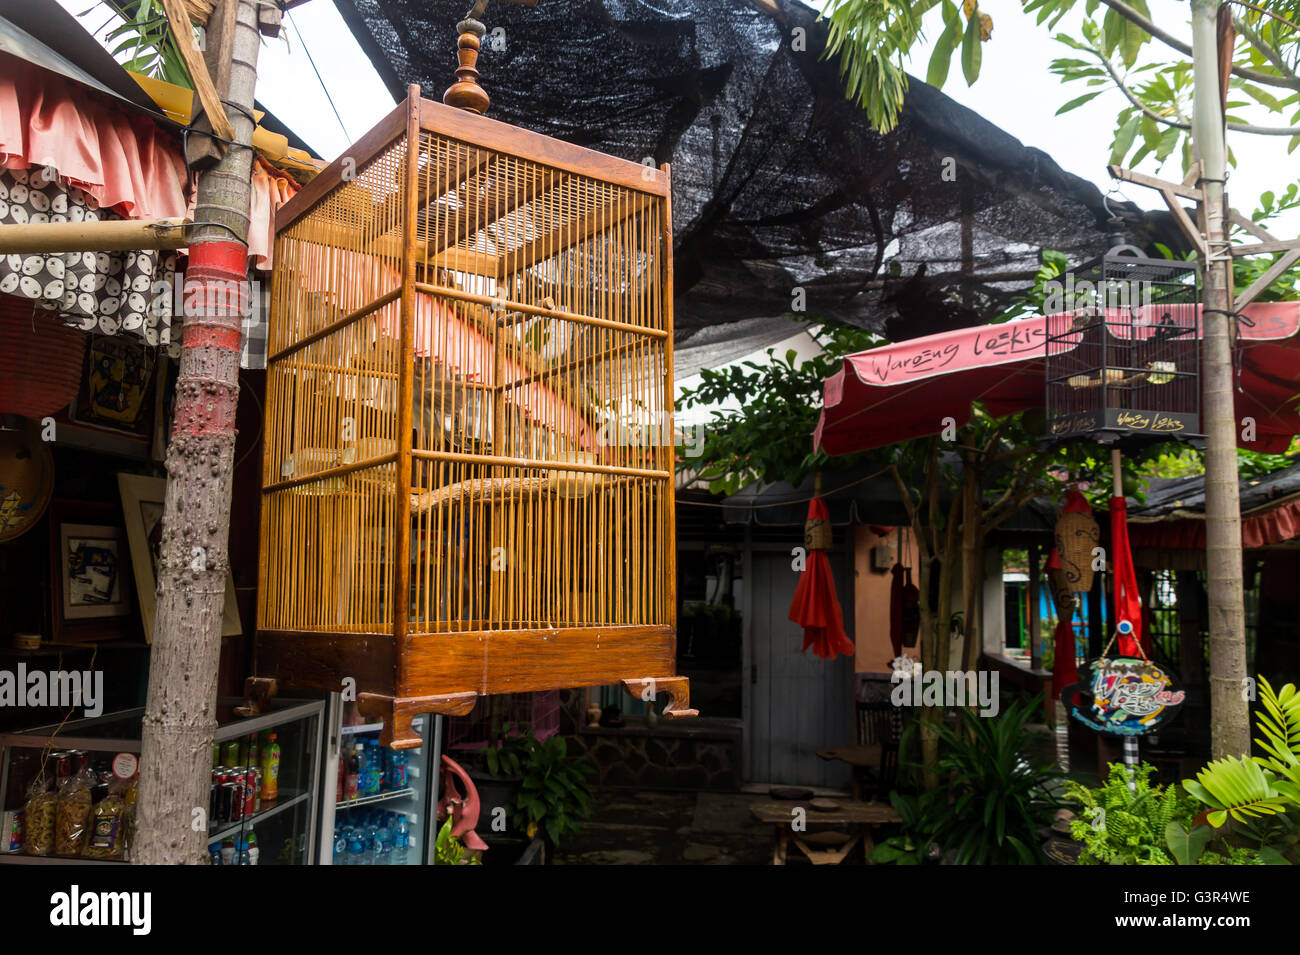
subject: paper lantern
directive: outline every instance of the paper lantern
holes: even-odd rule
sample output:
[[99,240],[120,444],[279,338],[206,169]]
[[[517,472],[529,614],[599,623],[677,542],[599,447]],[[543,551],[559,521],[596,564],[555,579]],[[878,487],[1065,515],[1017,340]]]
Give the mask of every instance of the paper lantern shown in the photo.
[[1073,593],[1087,592],[1091,590],[1094,577],[1093,565],[1094,549],[1099,546],[1099,527],[1085,498],[1078,491],[1072,491],[1067,494],[1063,512],[1055,527],[1055,543],[1060,559],[1060,572],[1064,574],[1066,584]]
[[80,330],[62,323],[53,311],[37,308],[32,300],[0,293],[0,414],[20,415],[35,420],[52,414],[67,406],[76,395],[82,374],[86,336]]

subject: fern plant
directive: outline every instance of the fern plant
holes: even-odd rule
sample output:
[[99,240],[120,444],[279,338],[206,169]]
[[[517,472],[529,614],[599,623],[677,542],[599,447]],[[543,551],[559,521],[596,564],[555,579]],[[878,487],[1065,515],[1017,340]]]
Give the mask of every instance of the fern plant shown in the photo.
[[1107,779],[1100,788],[1090,789],[1075,781],[1068,781],[1066,785],[1067,796],[1081,806],[1079,816],[1071,824],[1071,835],[1085,846],[1079,858],[1079,864],[1173,865],[1177,861],[1168,844],[1169,825],[1191,822],[1195,814],[1193,801],[1181,795],[1176,785],[1165,788],[1150,782],[1155,767],[1143,763],[1132,772],[1130,789],[1130,771],[1121,764],[1110,764]]

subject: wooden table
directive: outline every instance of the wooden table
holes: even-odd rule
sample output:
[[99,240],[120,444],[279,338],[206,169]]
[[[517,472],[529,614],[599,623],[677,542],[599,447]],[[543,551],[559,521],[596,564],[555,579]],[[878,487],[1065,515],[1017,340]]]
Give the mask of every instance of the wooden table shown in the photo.
[[[840,864],[860,841],[869,864],[873,843],[872,828],[877,825],[902,822],[901,818],[892,807],[884,803],[838,800],[836,809],[818,810],[808,801],[766,801],[751,805],[751,812],[758,821],[775,826],[774,865],[785,865],[791,841],[815,865]],[[841,831],[807,831],[813,827],[837,826]],[[800,823],[804,828],[796,831],[795,824]]]

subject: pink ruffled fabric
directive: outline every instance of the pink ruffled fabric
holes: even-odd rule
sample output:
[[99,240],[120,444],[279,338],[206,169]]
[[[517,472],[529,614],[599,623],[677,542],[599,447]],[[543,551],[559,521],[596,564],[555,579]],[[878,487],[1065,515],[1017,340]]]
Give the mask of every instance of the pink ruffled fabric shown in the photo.
[[0,52],[0,165],[13,170],[37,166],[53,167],[70,184],[92,196],[101,207],[110,208],[128,218],[181,217],[187,213],[186,170],[179,143],[145,116],[132,116],[111,106],[76,82]]

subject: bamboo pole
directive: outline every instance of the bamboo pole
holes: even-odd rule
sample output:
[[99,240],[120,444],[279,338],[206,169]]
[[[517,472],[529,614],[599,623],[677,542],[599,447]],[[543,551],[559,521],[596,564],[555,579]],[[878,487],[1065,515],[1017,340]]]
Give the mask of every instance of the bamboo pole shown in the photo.
[[10,224],[0,225],[0,249],[3,253],[30,254],[145,250],[176,250],[187,246],[193,222],[182,218],[161,218],[140,220],[107,220],[74,222]]

